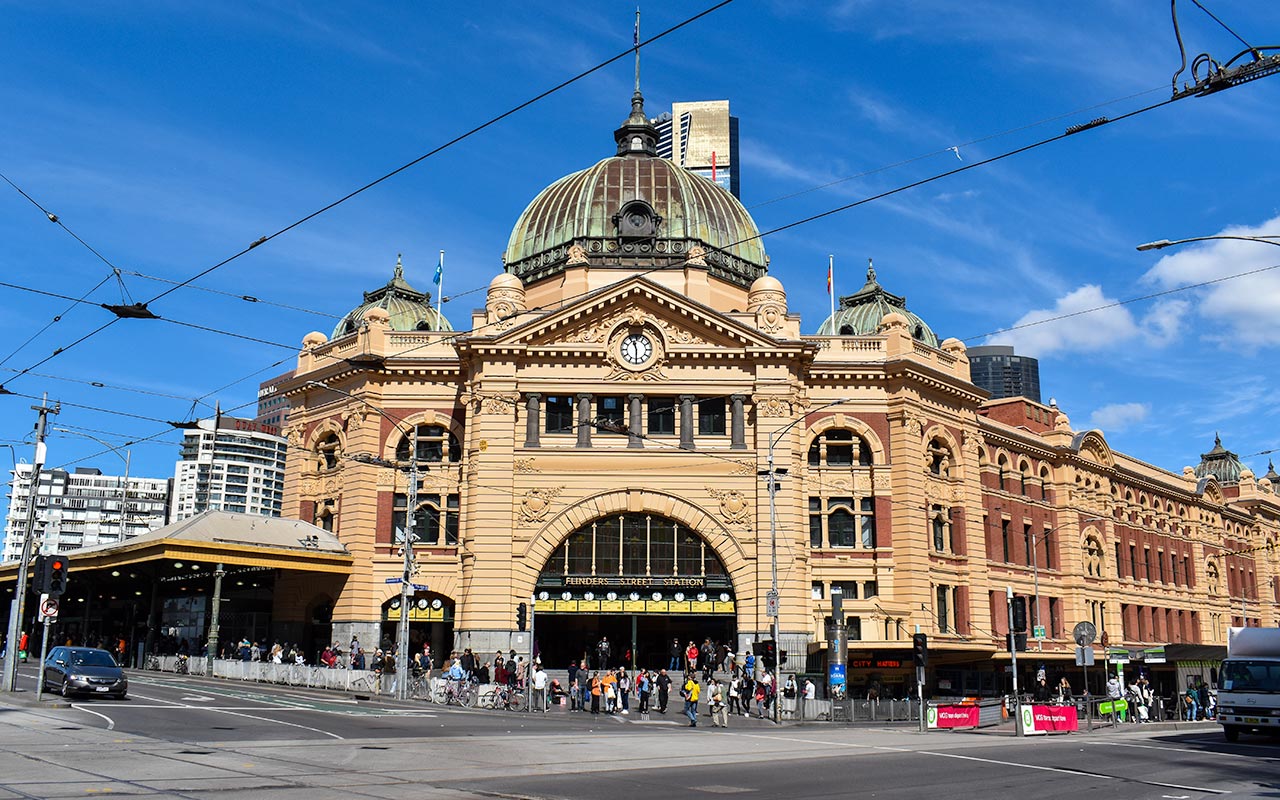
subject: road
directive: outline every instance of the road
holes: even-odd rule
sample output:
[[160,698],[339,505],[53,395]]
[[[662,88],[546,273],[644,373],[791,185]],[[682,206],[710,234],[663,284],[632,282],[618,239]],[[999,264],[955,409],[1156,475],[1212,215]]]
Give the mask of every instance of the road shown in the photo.
[[1022,739],[977,733],[920,733],[901,727],[772,726],[768,723],[735,719],[730,730],[690,729],[667,719],[611,718],[561,712],[544,715],[468,710],[389,700],[357,702],[345,696],[294,689],[134,671],[128,702],[84,700],[63,708],[35,704],[30,693],[0,697],[0,797],[61,798],[105,793],[188,798],[281,798],[563,798],[567,800],[645,800],[743,795],[754,798],[920,798],[925,796],[1003,798],[1155,798],[1162,800],[1280,796],[1280,744],[1250,736],[1230,746],[1212,724],[1170,729],[1130,727],[1087,734]]

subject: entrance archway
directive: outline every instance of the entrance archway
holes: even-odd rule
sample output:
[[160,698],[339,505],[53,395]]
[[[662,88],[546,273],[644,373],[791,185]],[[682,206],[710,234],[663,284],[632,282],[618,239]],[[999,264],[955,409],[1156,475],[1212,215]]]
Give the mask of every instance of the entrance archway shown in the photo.
[[[434,592],[420,592],[409,597],[410,608],[409,621],[410,655],[416,658],[422,651],[424,643],[430,643],[433,665],[438,668],[448,656],[453,644],[455,605],[451,598]],[[401,616],[400,599],[398,595],[384,602],[382,608],[382,635],[379,647],[389,647],[396,639],[398,624]]]
[[598,667],[597,644],[606,637],[611,646],[609,666],[668,667],[673,640],[683,647],[691,641],[701,645],[707,639],[732,646],[736,639],[736,598],[728,572],[712,546],[693,529],[663,515],[624,511],[596,519],[571,532],[551,553],[538,576],[536,587],[536,637],[543,662],[557,668],[573,660],[587,659],[592,667]]

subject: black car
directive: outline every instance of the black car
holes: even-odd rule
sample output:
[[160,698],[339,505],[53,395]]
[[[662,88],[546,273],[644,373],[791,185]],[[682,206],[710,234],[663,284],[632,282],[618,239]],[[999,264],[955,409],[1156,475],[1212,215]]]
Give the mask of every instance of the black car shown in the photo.
[[123,671],[111,654],[104,650],[94,648],[58,646],[52,649],[48,655],[45,665],[43,678],[45,690],[59,692],[65,697],[81,694],[100,696],[104,695],[123,700],[127,694],[128,683]]

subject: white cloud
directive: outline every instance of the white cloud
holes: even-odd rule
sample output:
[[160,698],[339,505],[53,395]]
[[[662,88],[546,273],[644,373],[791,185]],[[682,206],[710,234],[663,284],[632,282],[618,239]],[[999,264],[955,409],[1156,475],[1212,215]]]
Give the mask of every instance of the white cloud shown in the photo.
[[[1205,330],[1214,331],[1205,338],[1221,341],[1234,341],[1247,347],[1280,346],[1280,327],[1274,323],[1280,315],[1280,269],[1267,269],[1280,263],[1280,251],[1259,242],[1232,240],[1217,240],[1187,246],[1161,258],[1143,278],[1166,289],[1201,283],[1255,270],[1267,271],[1221,281],[1195,291],[1200,299],[1196,306],[1196,314],[1207,323]],[[1230,227],[1215,235],[1236,236],[1280,236],[1280,215],[1254,227]]]
[[1110,404],[1096,409],[1092,414],[1089,421],[1089,427],[1101,429],[1107,432],[1120,432],[1135,424],[1145,421],[1150,411],[1150,404],[1131,402]]
[[1021,354],[1038,357],[1071,352],[1097,352],[1111,349],[1130,340],[1141,339],[1147,346],[1158,347],[1173,343],[1182,329],[1182,319],[1190,306],[1186,301],[1169,300],[1156,303],[1141,320],[1136,320],[1126,306],[1118,305],[1119,300],[1105,295],[1100,286],[1086,284],[1057,299],[1053,308],[1031,310],[1012,324],[1009,330],[991,335],[985,343],[1011,345]]

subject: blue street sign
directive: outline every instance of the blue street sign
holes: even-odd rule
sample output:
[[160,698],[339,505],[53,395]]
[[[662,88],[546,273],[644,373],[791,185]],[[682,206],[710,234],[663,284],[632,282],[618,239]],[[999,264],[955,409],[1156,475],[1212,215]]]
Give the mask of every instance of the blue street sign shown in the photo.
[[391,578],[386,578],[384,582],[387,584],[395,584],[402,583],[402,578],[396,577]]
[[412,583],[411,585],[414,590],[421,591],[429,591],[428,585]]

